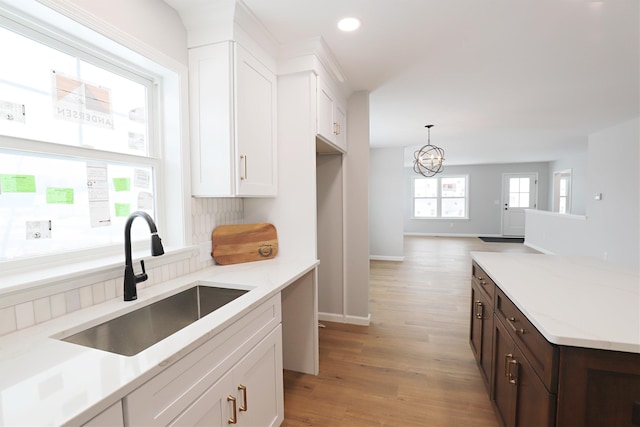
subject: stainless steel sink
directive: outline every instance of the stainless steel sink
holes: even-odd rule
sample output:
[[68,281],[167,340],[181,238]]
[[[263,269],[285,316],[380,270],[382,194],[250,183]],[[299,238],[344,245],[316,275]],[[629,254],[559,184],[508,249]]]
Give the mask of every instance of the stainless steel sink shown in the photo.
[[156,343],[241,296],[249,291],[234,289],[197,285],[189,289],[103,323],[62,339],[64,341],[123,355],[132,356]]

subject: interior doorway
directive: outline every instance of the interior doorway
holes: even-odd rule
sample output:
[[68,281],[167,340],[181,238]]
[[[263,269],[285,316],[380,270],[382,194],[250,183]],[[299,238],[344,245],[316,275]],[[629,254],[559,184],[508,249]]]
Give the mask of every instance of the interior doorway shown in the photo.
[[572,172],[570,168],[566,170],[558,171],[554,172],[553,179],[553,212],[567,214],[571,212],[571,178]]
[[525,209],[537,209],[537,195],[538,173],[503,173],[502,194],[502,236],[524,237],[525,233]]

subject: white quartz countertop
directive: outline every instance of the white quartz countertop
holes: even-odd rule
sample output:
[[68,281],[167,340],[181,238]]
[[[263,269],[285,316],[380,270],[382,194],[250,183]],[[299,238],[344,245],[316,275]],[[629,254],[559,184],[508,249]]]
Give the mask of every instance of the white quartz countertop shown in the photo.
[[[270,260],[224,266],[215,266],[159,284],[138,290],[138,300],[124,303],[121,297],[0,338],[0,426],[36,426],[70,424],[81,424],[119,400],[158,373],[167,365],[191,351],[260,304],[315,268],[318,260],[274,258]],[[52,337],[68,335],[130,311],[190,287],[197,281],[218,282],[220,286],[251,290],[237,299],[134,356],[128,357],[64,342]]]
[[588,257],[508,253],[472,252],[472,257],[549,342],[560,345],[640,353],[640,273],[594,258]]

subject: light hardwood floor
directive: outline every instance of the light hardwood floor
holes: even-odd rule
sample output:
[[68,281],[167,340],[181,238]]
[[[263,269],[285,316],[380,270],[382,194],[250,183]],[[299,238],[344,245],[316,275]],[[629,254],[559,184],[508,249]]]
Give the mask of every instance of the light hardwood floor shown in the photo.
[[320,345],[320,375],[314,376],[285,371],[285,420],[282,427],[313,426],[320,427],[421,426],[498,426],[497,421],[468,343],[470,302],[471,259],[470,251],[535,252],[521,244],[509,243],[485,243],[477,238],[405,237],[403,262],[370,261],[370,301],[371,323],[368,327],[322,322],[327,327],[319,329]]

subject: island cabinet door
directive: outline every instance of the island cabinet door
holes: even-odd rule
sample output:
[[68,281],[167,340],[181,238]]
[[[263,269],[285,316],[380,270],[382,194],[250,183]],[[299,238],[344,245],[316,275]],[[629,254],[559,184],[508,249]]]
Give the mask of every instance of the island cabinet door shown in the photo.
[[518,347],[513,341],[502,323],[496,317],[494,321],[494,357],[493,392],[492,397],[501,422],[504,426],[531,427],[552,427],[555,423],[556,396],[548,391]]
[[471,292],[470,339],[470,345],[477,361],[485,384],[489,390],[491,374],[492,354],[493,318],[493,311],[491,306],[487,303],[486,298],[475,285],[472,285]]
[[640,354],[636,353],[569,347],[561,347],[560,358],[560,377],[558,389],[558,410],[557,425],[562,427],[576,425],[588,427],[609,426],[631,427],[640,425]]

